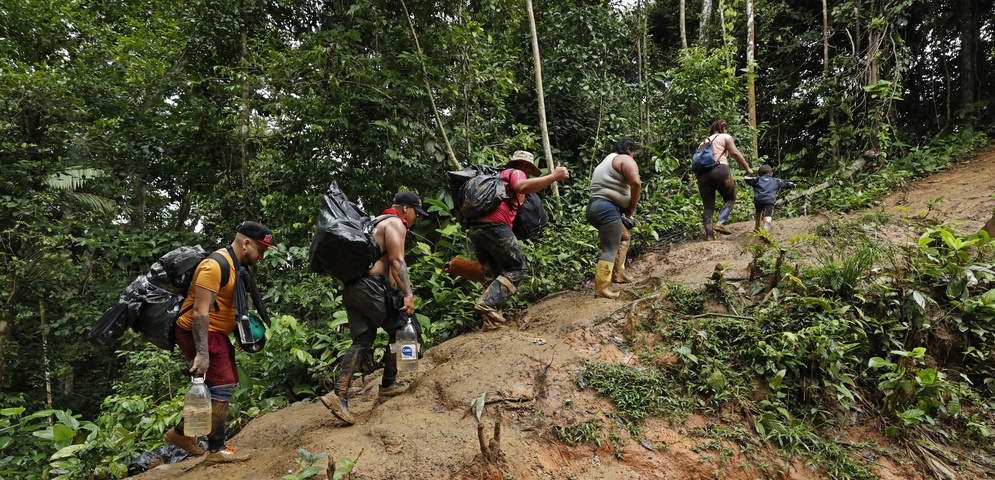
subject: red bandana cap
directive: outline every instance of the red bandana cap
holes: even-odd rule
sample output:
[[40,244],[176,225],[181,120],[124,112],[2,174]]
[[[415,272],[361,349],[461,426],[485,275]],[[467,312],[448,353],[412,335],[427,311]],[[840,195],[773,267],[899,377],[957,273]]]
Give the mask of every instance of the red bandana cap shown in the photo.
[[260,243],[261,244],[271,249],[279,251],[273,244],[273,238],[271,230],[263,224],[251,221],[244,221],[237,229],[237,233],[241,234]]

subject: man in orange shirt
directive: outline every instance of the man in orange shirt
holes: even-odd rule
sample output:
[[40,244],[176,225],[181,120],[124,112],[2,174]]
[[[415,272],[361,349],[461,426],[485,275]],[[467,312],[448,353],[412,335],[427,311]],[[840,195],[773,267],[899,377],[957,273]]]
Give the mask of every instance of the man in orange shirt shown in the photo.
[[[205,463],[225,463],[248,460],[247,454],[237,454],[233,448],[225,445],[226,424],[229,401],[239,381],[235,360],[235,349],[228,336],[237,328],[235,308],[236,278],[240,266],[252,265],[262,258],[267,248],[273,248],[271,230],[260,223],[247,221],[238,226],[235,238],[230,245],[217,251],[227,262],[228,282],[222,286],[222,264],[210,256],[199,264],[192,279],[191,288],[183,303],[175,329],[175,341],[186,358],[192,362],[189,372],[194,375],[204,375],[211,393],[212,405],[212,430],[208,437],[208,450]],[[193,438],[183,435],[183,419],[165,434],[165,440],[193,455],[201,455],[205,453]]]

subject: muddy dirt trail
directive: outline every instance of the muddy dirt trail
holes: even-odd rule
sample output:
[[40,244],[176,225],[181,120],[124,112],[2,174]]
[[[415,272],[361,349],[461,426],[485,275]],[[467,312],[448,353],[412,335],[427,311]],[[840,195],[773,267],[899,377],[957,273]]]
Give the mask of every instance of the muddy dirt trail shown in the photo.
[[[426,350],[418,372],[400,378],[413,383],[409,392],[382,402],[377,401],[380,370],[355,383],[361,390],[350,403],[358,424],[348,427],[333,417],[318,400],[301,401],[253,420],[228,443],[252,455],[248,462],[225,465],[204,465],[200,457],[157,467],[135,477],[141,480],[215,479],[277,479],[300,470],[298,449],[330,454],[317,463],[323,470],[316,478],[323,478],[330,459],[359,459],[353,473],[363,479],[711,479],[718,473],[725,479],[772,478],[769,472],[756,469],[757,457],[766,455],[780,473],[773,478],[810,479],[821,477],[801,463],[786,465],[771,452],[742,452],[736,443],[700,438],[694,432],[714,419],[694,416],[679,426],[652,417],[643,424],[642,438],[630,439],[613,415],[610,402],[576,384],[584,360],[639,363],[625,348],[626,306],[632,299],[596,299],[589,287],[552,295],[516,314],[514,328],[498,332],[471,332]],[[878,232],[883,238],[905,242],[907,229],[900,217],[929,209],[928,202],[944,197],[930,217],[960,223],[963,232],[976,232],[990,218],[995,207],[995,150],[989,150],[960,162],[935,175],[899,188],[871,211],[888,213],[894,218]],[[695,287],[705,283],[717,264],[724,264],[726,278],[733,282],[748,277],[749,254],[745,248],[759,240],[747,234],[753,223],[732,224],[733,233],[714,242],[699,242],[652,247],[629,268],[644,285],[664,279]],[[619,436],[614,442],[622,455],[616,455],[609,440],[596,447],[588,443],[572,447],[554,440],[550,428],[598,417]],[[497,417],[501,418],[500,443],[502,458],[495,468],[483,460],[478,441],[477,421],[469,407],[471,400],[486,393],[487,405],[483,415],[484,435],[490,440]],[[893,455],[880,455],[881,449],[866,452],[882,479],[919,479],[903,447],[895,446]],[[771,233],[780,240],[815,231],[816,227],[834,216],[820,214],[776,221]],[[878,424],[870,420],[850,426],[841,436],[889,445]],[[754,431],[747,412],[726,412],[748,432]]]

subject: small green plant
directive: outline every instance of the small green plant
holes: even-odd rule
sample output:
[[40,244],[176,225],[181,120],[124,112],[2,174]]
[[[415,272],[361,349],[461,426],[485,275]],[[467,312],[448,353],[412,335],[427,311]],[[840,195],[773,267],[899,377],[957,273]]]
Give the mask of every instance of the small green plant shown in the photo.
[[673,303],[675,311],[689,315],[694,315],[703,313],[703,305],[705,298],[705,292],[701,289],[693,291],[682,284],[678,283],[668,283],[668,299]]
[[619,414],[627,418],[638,421],[658,411],[660,399],[667,396],[665,381],[656,369],[635,369],[612,363],[589,363],[585,365],[580,383],[589,385],[596,390],[612,399],[618,410]]
[[762,400],[759,405],[764,409],[756,418],[755,427],[757,432],[767,441],[773,441],[790,454],[798,454],[810,451],[813,446],[819,443],[818,436],[809,423],[796,418],[783,403],[776,401]]
[[299,458],[295,459],[299,469],[296,473],[284,476],[282,480],[300,480],[312,477],[321,471],[321,467],[313,465],[319,460],[327,456],[329,452],[325,451],[313,456],[307,449],[299,448]]
[[896,426],[890,426],[885,431],[890,435],[897,435],[907,427],[925,423],[934,424],[934,416],[939,409],[944,408],[951,414],[957,414],[960,410],[959,397],[954,390],[953,385],[945,380],[945,375],[933,368],[917,368],[924,363],[926,348],[916,347],[912,351],[894,350],[889,353],[899,357],[899,362],[891,362],[880,357],[874,357],[869,360],[868,367],[876,371],[882,368],[886,371],[879,376],[878,389],[885,395],[884,406],[895,414],[901,423]]
[[597,448],[601,446],[600,432],[601,428],[597,420],[592,419],[581,422],[572,422],[565,426],[554,426],[555,437],[562,442],[572,446],[584,443],[593,443]]
[[842,299],[851,299],[857,291],[861,279],[873,266],[876,259],[875,251],[872,247],[864,246],[853,248],[845,246],[831,253],[820,248],[817,258],[820,265],[813,270],[812,274],[822,287],[834,292]]
[[363,450],[361,450],[354,460],[346,457],[340,457],[335,465],[331,480],[343,480],[351,477],[352,472],[363,452]]

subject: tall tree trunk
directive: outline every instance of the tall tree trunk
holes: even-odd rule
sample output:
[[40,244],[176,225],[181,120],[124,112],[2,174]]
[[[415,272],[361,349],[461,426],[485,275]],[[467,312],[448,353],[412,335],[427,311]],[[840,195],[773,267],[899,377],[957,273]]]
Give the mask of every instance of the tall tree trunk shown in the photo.
[[[542,81],[541,66],[541,59],[537,37],[537,32],[534,15],[532,1],[526,0],[527,13],[529,20],[535,72],[536,86],[538,98],[538,104],[540,119],[540,125],[547,167],[552,171],[554,168],[549,139],[546,117],[544,99],[544,90]],[[554,197],[559,197],[558,182],[552,183],[552,190]]]
[[[468,81],[461,82],[464,105],[464,133],[466,152],[466,158],[471,158],[472,152],[471,131],[470,133],[472,116],[471,109],[471,103],[470,86]],[[460,65],[461,73],[465,79],[469,77],[469,58],[468,47],[464,46],[461,50],[460,57]],[[464,27],[465,25],[463,14],[463,2],[457,4],[457,16],[460,27]]]
[[721,42],[724,48],[725,52],[726,68],[732,70],[733,66],[733,62],[731,49],[729,48],[729,39],[726,33],[726,23],[724,17],[724,6],[722,0],[718,0],[718,9],[720,26]]
[[702,47],[707,47],[707,38],[706,32],[707,22],[711,15],[712,5],[712,0],[703,0],[702,7],[702,12],[699,27],[698,44]]
[[686,30],[686,0],[680,0],[679,12],[680,34],[681,36],[682,48],[686,50],[688,46]]
[[757,119],[755,89],[755,62],[754,58],[755,42],[754,0],[746,0],[747,16],[747,54],[746,58],[747,66],[747,95],[749,118],[752,129],[752,140],[751,144],[753,159],[759,158],[757,128]]
[[[822,0],[823,32],[823,55],[824,59],[823,66],[823,80],[828,83],[830,62],[829,49],[829,17],[827,0]],[[836,111],[835,104],[830,103],[828,111],[829,122],[832,135],[832,141],[831,139],[832,148],[831,152],[834,165],[838,165],[840,156],[839,147],[839,130],[835,116]]]
[[963,113],[962,125],[973,130],[977,109],[978,91],[977,64],[980,23],[978,18],[976,0],[960,0],[957,12],[959,19],[958,23],[961,29],[960,34],[960,65],[961,69],[960,82],[960,108]]
[[829,51],[829,17],[827,0],[822,0],[822,10],[823,32],[823,76],[828,75],[830,62]]
[[417,34],[413,24],[413,21],[404,1],[401,2],[417,51],[420,63],[422,78],[426,93],[428,97],[433,114],[436,121],[445,146],[447,156],[456,170],[463,169],[460,163],[456,158],[448,137],[445,127],[434,100],[434,96],[425,66],[424,61],[423,54]]
[[[247,42],[247,33],[248,27],[246,22],[243,22],[240,29],[242,80],[241,105],[239,117],[240,129],[240,166],[241,188],[244,199],[243,208],[250,208],[252,196],[249,191],[249,187],[248,174],[249,170],[248,159],[248,148],[250,113],[249,102],[249,95],[250,91],[249,82],[249,58]],[[246,213],[251,215],[251,211]]]
[[637,61],[637,73],[643,96],[642,100],[639,104],[640,143],[644,145],[647,144],[647,136],[650,131],[649,121],[648,88],[648,81],[646,61],[646,50],[647,44],[645,23],[646,19],[645,10],[645,4],[639,0],[636,7],[636,21],[639,26],[636,37]]
[[648,59],[648,47],[649,43],[648,26],[648,5],[644,3],[642,11],[642,28],[640,34],[641,42],[643,46],[642,59],[642,76],[644,101],[646,116],[644,145],[654,142],[652,119],[650,113],[650,93]]
[[52,408],[51,372],[48,351],[48,337],[47,328],[45,324],[45,313],[44,300],[39,298],[38,304],[39,308],[40,328],[42,336],[43,358],[43,363],[46,393],[46,403],[49,408]]
[[[872,87],[878,84],[881,79],[882,60],[887,50],[884,46],[889,36],[889,31],[887,26],[867,29],[867,49],[864,59],[867,69],[865,87]],[[887,100],[878,95],[869,94],[867,88],[865,88],[865,105],[869,105],[872,112],[868,132],[869,150],[875,154],[881,154],[881,143],[880,134],[884,120],[884,104]],[[884,19],[887,15],[886,8],[882,3],[879,8],[875,8],[871,11],[880,10],[878,15]]]
[[140,173],[134,176],[134,180],[139,183],[135,188],[135,194],[134,199],[131,203],[132,207],[130,226],[137,231],[144,231],[144,226],[147,201],[147,192],[148,186],[144,174]]

